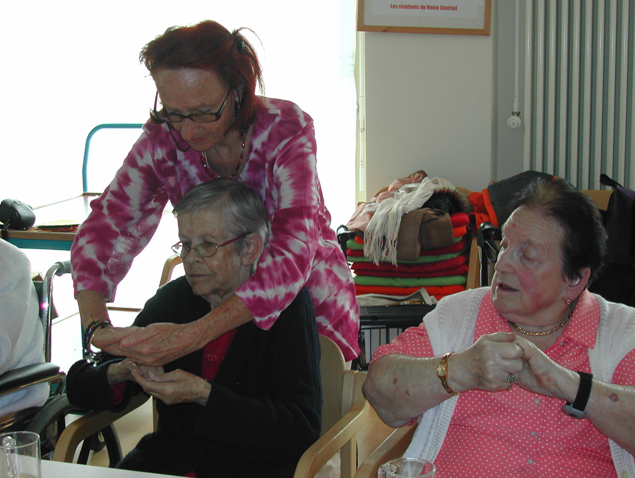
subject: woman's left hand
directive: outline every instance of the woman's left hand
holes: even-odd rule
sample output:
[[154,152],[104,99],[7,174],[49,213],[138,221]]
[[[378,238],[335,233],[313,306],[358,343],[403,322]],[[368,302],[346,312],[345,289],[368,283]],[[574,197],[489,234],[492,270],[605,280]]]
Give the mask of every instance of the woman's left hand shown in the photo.
[[570,400],[565,391],[563,385],[568,382],[575,383],[578,378],[576,373],[563,367],[552,360],[534,344],[525,338],[516,335],[514,342],[523,350],[523,356],[524,366],[522,371],[516,375],[515,383],[525,389],[532,392],[547,396]]
[[150,372],[145,376],[134,370],[131,372],[135,380],[144,390],[148,394],[162,401],[167,405],[171,405],[181,403],[197,403],[203,406],[207,403],[211,389],[211,384],[197,376],[179,369],[168,373],[156,373]]

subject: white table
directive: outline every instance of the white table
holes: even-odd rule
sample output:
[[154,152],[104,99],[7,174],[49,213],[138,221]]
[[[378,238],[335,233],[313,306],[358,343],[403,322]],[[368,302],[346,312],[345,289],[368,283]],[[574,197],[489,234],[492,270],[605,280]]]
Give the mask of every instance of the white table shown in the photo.
[[100,467],[42,460],[41,464],[42,474],[42,478],[74,478],[78,477],[85,478],[159,478],[173,477],[170,475],[157,474],[115,469],[104,467]]

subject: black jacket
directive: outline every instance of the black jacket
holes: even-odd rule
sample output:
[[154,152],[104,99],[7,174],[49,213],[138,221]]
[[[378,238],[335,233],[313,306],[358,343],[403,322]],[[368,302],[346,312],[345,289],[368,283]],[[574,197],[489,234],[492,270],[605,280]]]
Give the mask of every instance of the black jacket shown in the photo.
[[[251,322],[239,327],[215,378],[207,405],[183,404],[168,406],[157,400],[159,419],[157,431],[144,437],[133,451],[122,460],[119,467],[134,470],[183,476],[194,469],[198,477],[260,476],[291,477],[302,454],[319,436],[321,423],[321,388],[319,370],[320,350],[313,308],[305,287],[267,332]],[[72,365],[67,378],[67,393],[71,403],[85,408],[118,410],[126,405],[132,396],[143,392],[135,382],[127,382],[123,402],[116,407],[112,406],[112,392],[106,380],[107,366],[121,358],[105,355],[96,367],[82,360]],[[146,304],[133,324],[141,327],[158,322],[188,323],[199,319],[210,311],[210,304],[194,294],[183,276],[165,285]],[[202,349],[163,366],[166,372],[181,369],[200,376],[203,358]]]

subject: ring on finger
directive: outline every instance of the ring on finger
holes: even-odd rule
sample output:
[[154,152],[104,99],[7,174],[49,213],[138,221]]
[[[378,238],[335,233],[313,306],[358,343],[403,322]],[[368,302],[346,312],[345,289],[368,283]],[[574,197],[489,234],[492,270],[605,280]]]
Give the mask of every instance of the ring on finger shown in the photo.
[[511,373],[509,373],[507,378],[508,386],[507,390],[510,391],[516,379],[515,374]]

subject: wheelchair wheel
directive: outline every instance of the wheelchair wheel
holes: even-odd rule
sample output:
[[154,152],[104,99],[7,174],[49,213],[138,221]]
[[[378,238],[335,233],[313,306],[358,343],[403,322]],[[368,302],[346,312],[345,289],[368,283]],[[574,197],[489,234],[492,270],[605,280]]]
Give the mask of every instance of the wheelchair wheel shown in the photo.
[[66,417],[70,414],[83,414],[85,410],[70,404],[66,396],[62,395],[51,398],[31,420],[25,429],[40,434],[42,459],[51,459],[59,437],[66,427]]
[[[65,394],[50,399],[29,423],[25,430],[40,433],[41,441],[41,453],[42,459],[52,459],[58,439],[66,427],[66,417],[71,414],[83,415],[87,410],[70,404]],[[113,425],[109,425],[101,431],[85,440],[76,463],[86,464],[91,450],[97,452],[107,448],[110,461],[110,467],[114,467],[122,458],[121,447]]]

